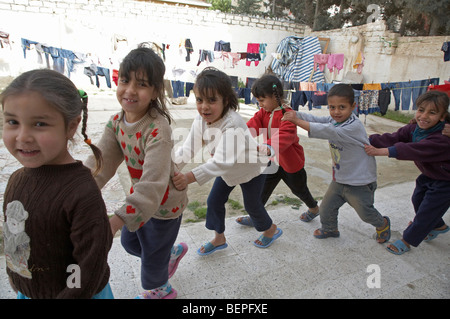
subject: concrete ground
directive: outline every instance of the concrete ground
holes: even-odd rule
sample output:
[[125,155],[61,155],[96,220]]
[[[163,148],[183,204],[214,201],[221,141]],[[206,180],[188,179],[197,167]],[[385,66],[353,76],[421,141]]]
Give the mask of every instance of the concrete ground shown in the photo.
[[[340,209],[339,220],[340,237],[320,240],[312,236],[313,231],[321,226],[318,218],[308,223],[300,222],[299,215],[307,209],[302,205],[300,209],[289,206],[269,205],[267,209],[273,220],[283,231],[283,235],[268,249],[257,249],[252,243],[258,236],[257,230],[236,224],[234,215],[227,218],[225,232],[229,247],[206,257],[197,256],[196,250],[204,243],[213,238],[213,233],[205,228],[203,223],[183,223],[177,241],[188,243],[189,251],[181,262],[176,273],[169,282],[178,292],[178,299],[294,299],[298,298],[403,299],[448,299],[450,295],[450,237],[449,232],[428,243],[423,243],[400,257],[386,252],[386,244],[377,244],[374,238],[374,227],[361,221],[354,210],[346,204]],[[401,238],[403,231],[414,217],[414,213],[410,198],[415,186],[414,181],[419,172],[413,163],[378,157],[378,188],[375,194],[375,206],[382,214],[390,217],[392,226],[392,241]],[[121,246],[120,238],[116,236],[109,257],[111,272],[110,283],[116,299],[134,298],[141,291],[139,259],[127,254]],[[320,199],[331,179],[331,162],[327,141],[308,138],[299,128],[300,142],[305,150],[308,185],[313,195]],[[109,116],[120,109],[113,95],[108,94],[90,95],[90,106],[88,133],[93,142],[97,141]],[[102,190],[109,213],[122,204],[125,189],[129,189],[126,173],[122,170]],[[0,140],[0,185],[1,199],[10,174],[20,166],[9,154]],[[176,121],[174,128],[188,128],[196,113],[195,105],[191,97],[187,105],[171,106],[171,112]],[[373,116],[362,116],[360,120],[365,121],[368,134],[394,131],[403,124]],[[6,274],[4,256],[0,256],[0,299],[15,299],[15,294],[9,286]],[[192,184],[189,190],[190,200],[205,201],[211,184],[200,186]],[[73,146],[74,157],[83,160],[91,153],[81,142]],[[241,105],[241,115],[246,119],[257,111],[253,106]],[[293,196],[285,186],[280,184],[272,196],[283,195]],[[239,188],[235,188],[230,197],[242,202]],[[327,109],[314,109],[315,114],[327,115]],[[443,219],[450,225],[450,214],[446,214]]]

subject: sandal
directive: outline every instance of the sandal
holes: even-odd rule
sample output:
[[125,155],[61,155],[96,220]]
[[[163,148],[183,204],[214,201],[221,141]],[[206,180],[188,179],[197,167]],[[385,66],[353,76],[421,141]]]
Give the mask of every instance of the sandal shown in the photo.
[[254,225],[250,217],[248,216],[241,216],[243,217],[238,217],[236,220],[237,223],[242,225],[247,226],[253,227]]
[[277,239],[282,235],[283,231],[279,228],[278,227],[273,237],[271,238],[262,235],[256,240],[258,240],[263,244],[258,244],[255,242],[252,243],[257,247],[262,248],[267,248]]
[[[211,254],[214,252],[218,250],[224,249],[228,247],[228,244],[226,243],[222,245],[216,246],[214,246],[211,242],[207,242],[198,249],[197,252],[199,255],[204,256]],[[201,248],[203,247],[204,248],[204,252],[201,252]]]
[[312,220],[318,216],[319,216],[319,212],[315,213],[313,213],[308,209],[306,213],[301,214],[300,219],[300,220],[304,222],[308,222]]
[[184,256],[187,252],[188,251],[188,247],[186,243],[183,242],[178,245],[182,247],[182,251],[180,255],[175,259],[169,261],[168,274],[169,272],[169,279],[173,276],[177,269],[179,263]]
[[330,237],[336,238],[340,236],[340,234],[338,230],[334,231],[330,231],[330,232],[322,230],[324,229],[320,229],[322,228],[316,230],[320,233],[318,235],[314,234],[314,237],[321,239],[327,238]]
[[441,230],[432,230],[427,236],[424,240],[424,241],[428,242],[434,239],[440,234],[442,234],[448,232],[450,229],[450,228],[448,225],[445,229]]
[[[378,243],[385,243],[390,240],[391,234],[390,225],[390,221],[389,217],[385,216],[382,216],[386,219],[387,223],[386,227],[381,230],[376,230],[376,239]],[[383,242],[379,242],[378,240],[384,240]]]
[[394,250],[388,246],[386,248],[388,251],[396,255],[401,255],[406,252],[410,250],[410,249],[402,240],[398,240],[393,243],[390,244],[395,247],[398,250],[396,251]]

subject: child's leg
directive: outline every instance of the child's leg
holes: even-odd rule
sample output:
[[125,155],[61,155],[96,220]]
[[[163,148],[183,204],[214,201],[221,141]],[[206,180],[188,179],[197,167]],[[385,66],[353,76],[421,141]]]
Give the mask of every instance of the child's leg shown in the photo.
[[168,220],[160,220],[152,218],[139,229],[135,232],[131,233],[124,228],[121,235],[124,248],[131,253],[136,251],[130,249],[131,244],[135,244],[137,238],[142,248],[140,254],[141,262],[141,278],[142,286],[145,290],[149,290],[157,288],[167,283],[168,279],[168,266],[172,247],[177,237],[181,223],[181,216],[180,218]]
[[363,221],[372,225],[379,228],[384,226],[386,222],[382,215],[378,211],[374,206],[374,193],[377,187],[376,181],[367,185],[357,186],[346,186],[345,197],[346,201],[353,207]]
[[447,211],[450,206],[450,181],[434,180],[429,178],[424,175],[420,175],[416,181],[416,186],[412,198],[413,205],[416,211],[416,215],[412,223],[407,227],[403,233],[403,239],[409,244],[416,247],[421,243],[432,230],[444,226],[443,216]]
[[293,173],[288,173],[283,170],[284,174],[282,175],[282,179],[291,190],[293,194],[300,198],[309,208],[317,208],[317,201],[313,197],[308,188],[307,183],[307,176],[306,172],[304,168],[303,168],[297,172]]
[[329,186],[326,192],[319,208],[321,224],[322,224],[322,229],[327,232],[332,232],[337,231],[338,227],[337,219],[338,215],[338,211],[341,206],[346,202],[343,195],[344,191],[344,185],[332,181]]
[[224,233],[225,229],[225,214],[226,212],[225,205],[228,200],[229,195],[234,188],[227,185],[221,177],[217,177],[215,180],[207,200],[206,228],[210,230],[214,230],[216,233],[220,234]]
[[270,229],[273,223],[265,208],[261,200],[261,194],[264,182],[265,176],[262,174],[252,179],[246,183],[240,184],[243,195],[244,202],[244,206],[246,210],[251,218],[254,226],[259,232],[264,232]]
[[276,187],[281,179],[281,177],[280,173],[282,169],[280,165],[276,173],[271,174],[267,174],[263,175],[265,177],[263,190],[262,191],[261,200],[263,204],[264,205],[265,205]]

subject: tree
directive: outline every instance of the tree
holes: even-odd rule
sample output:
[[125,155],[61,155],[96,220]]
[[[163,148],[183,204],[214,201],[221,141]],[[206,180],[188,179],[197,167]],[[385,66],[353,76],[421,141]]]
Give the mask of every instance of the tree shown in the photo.
[[218,10],[222,12],[231,12],[232,9],[231,0],[210,0],[207,2],[211,3],[212,7],[211,5],[210,10]]
[[235,13],[239,14],[258,15],[262,15],[262,12],[260,11],[261,5],[261,1],[259,0],[237,0],[237,4],[236,6],[232,6],[232,12]]

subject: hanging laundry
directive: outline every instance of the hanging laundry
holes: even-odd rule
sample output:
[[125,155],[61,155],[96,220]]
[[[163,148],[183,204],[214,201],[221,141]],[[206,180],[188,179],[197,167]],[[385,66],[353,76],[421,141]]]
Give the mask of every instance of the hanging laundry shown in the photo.
[[320,70],[313,73],[314,69],[314,55],[323,53],[318,38],[309,36],[304,38],[292,36],[283,39],[277,47],[277,53],[280,53],[280,59],[274,59],[271,65],[272,71],[279,76],[281,80],[295,82],[305,81],[320,82],[324,82],[324,74]]
[[357,69],[357,71],[360,75],[362,72],[362,70],[364,65],[364,61],[365,59],[363,53],[360,51],[353,65],[353,69]]
[[194,50],[193,51],[193,46],[190,40],[191,39],[186,39],[185,41],[186,57],[186,62],[189,62],[190,60],[190,55],[192,54]]
[[322,72],[324,71],[325,67],[325,66],[328,62],[329,54],[318,54],[314,55],[314,64],[316,68],[316,70],[318,69]]
[[0,32],[0,44],[1,48],[4,48],[4,44],[9,46],[11,48],[9,37],[9,34],[5,32],[1,31]]
[[444,61],[449,61],[450,59],[450,42],[444,42],[441,48],[441,51],[445,52],[444,53]]
[[214,51],[220,51],[231,52],[231,47],[230,42],[226,42],[222,40],[215,42]]
[[233,68],[237,65],[241,58],[241,56],[239,53],[223,52],[222,53],[222,58],[224,62],[224,68]]
[[381,90],[380,90],[378,94],[379,95],[378,100],[378,104],[380,111],[380,112],[383,117],[386,113],[389,105],[391,101],[391,92],[389,88],[385,88]]
[[363,90],[376,90],[378,91],[382,89],[380,83],[364,83],[363,88]]
[[198,67],[200,64],[200,63],[205,61],[210,63],[214,61],[213,52],[209,50],[199,50],[199,59],[197,65]]
[[259,62],[260,60],[261,62],[261,56],[259,52],[260,48],[260,44],[258,43],[248,43],[247,46],[247,58],[246,65],[249,66],[251,65],[251,62],[254,62],[255,66],[258,66]]
[[261,57],[261,61],[262,60],[264,61],[267,54],[266,50],[267,44],[268,43],[260,43],[259,52]]
[[338,75],[340,71],[341,70],[343,69],[344,61],[344,54],[330,54],[328,58],[327,66],[330,72],[336,71],[337,70]]

